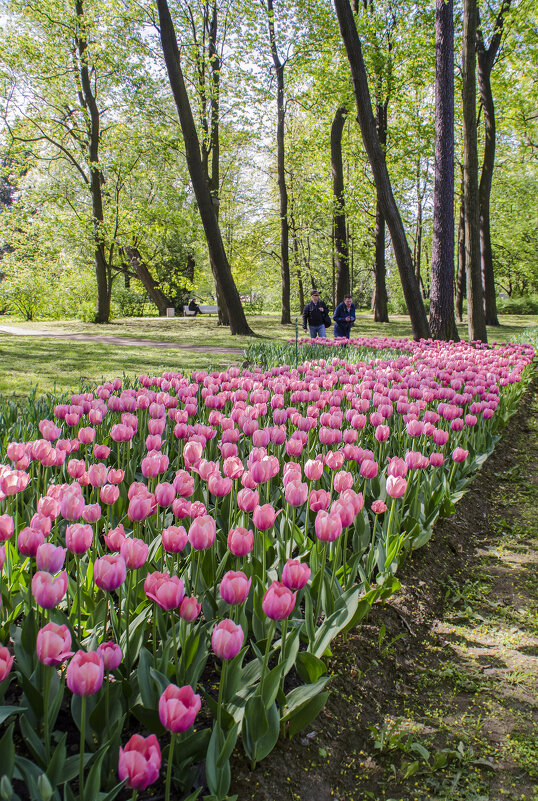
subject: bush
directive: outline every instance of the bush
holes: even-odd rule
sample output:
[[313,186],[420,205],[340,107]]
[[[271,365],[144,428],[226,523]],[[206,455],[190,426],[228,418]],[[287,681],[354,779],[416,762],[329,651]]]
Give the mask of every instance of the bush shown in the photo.
[[538,295],[533,295],[518,297],[498,298],[497,303],[497,310],[499,314],[516,315],[523,315],[538,314]]

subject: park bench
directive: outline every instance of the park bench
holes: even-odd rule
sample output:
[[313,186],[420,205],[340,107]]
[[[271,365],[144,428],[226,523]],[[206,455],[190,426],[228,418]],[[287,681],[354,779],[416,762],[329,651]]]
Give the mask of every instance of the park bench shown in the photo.
[[[208,315],[217,314],[218,312],[218,305],[200,305],[201,312]],[[185,316],[195,316],[195,311],[189,311],[188,306],[183,306],[183,312]]]

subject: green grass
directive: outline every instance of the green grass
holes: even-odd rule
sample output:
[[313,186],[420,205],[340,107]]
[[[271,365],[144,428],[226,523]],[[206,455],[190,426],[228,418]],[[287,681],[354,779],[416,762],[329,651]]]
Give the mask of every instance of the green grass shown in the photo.
[[[28,331],[45,330],[57,333],[71,333],[169,341],[188,345],[239,349],[229,353],[194,352],[153,348],[130,347],[53,339],[32,336],[20,337],[0,333],[0,394],[24,397],[36,386],[39,393],[78,389],[81,379],[92,382],[112,378],[125,373],[131,376],[143,373],[159,373],[167,369],[187,372],[199,368],[220,368],[243,358],[242,352],[250,343],[282,343],[295,337],[295,324],[282,326],[277,315],[257,315],[247,318],[258,338],[232,336],[228,327],[218,327],[217,317],[178,318],[133,318],[116,320],[107,325],[97,325],[76,320],[24,322],[14,318],[0,317],[0,325],[20,327]],[[393,315],[389,324],[374,323],[371,315],[363,313],[358,316],[355,335],[405,337],[412,336],[408,317]],[[488,331],[489,339],[499,341],[513,339],[525,329],[538,323],[538,316],[506,316],[501,318],[502,326]],[[460,335],[466,336],[466,326],[460,326]],[[299,335],[304,334],[299,324]]]
[[126,374],[131,377],[144,373],[155,375],[167,370],[183,372],[204,368],[222,369],[241,356],[228,353],[204,353],[174,350],[162,350],[155,348],[122,347],[86,342],[75,342],[29,337],[19,338],[3,334],[0,338],[0,393],[5,396],[26,397],[36,386],[39,394],[59,391],[78,390],[81,383],[98,382]]

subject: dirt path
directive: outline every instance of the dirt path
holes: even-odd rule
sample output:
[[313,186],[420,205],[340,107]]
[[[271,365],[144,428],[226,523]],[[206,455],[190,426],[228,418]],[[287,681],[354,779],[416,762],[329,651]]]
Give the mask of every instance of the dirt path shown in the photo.
[[432,541],[401,571],[402,590],[390,604],[376,608],[368,621],[346,640],[334,646],[332,694],[320,718],[292,742],[281,742],[270,756],[252,773],[245,759],[238,758],[231,773],[237,777],[231,789],[243,801],[352,801],[410,799],[414,801],[538,801],[538,382],[536,378],[494,452],[451,518],[441,522]]
[[8,326],[0,326],[0,333],[21,337],[41,337],[74,341],[91,342],[121,346],[129,346],[155,348],[166,350],[171,349],[185,350],[194,352],[217,353],[241,353],[244,348],[200,345],[167,341],[111,336],[96,336],[89,334],[81,334],[72,332],[60,333],[47,330],[32,330]]

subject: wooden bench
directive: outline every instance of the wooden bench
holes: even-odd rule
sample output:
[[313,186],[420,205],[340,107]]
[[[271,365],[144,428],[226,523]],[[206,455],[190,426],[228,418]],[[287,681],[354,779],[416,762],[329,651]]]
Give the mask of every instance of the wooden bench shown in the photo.
[[[218,314],[218,305],[200,305],[200,309],[202,313],[207,315]],[[188,306],[183,306],[183,312],[185,316],[195,316],[195,311],[189,311]]]

